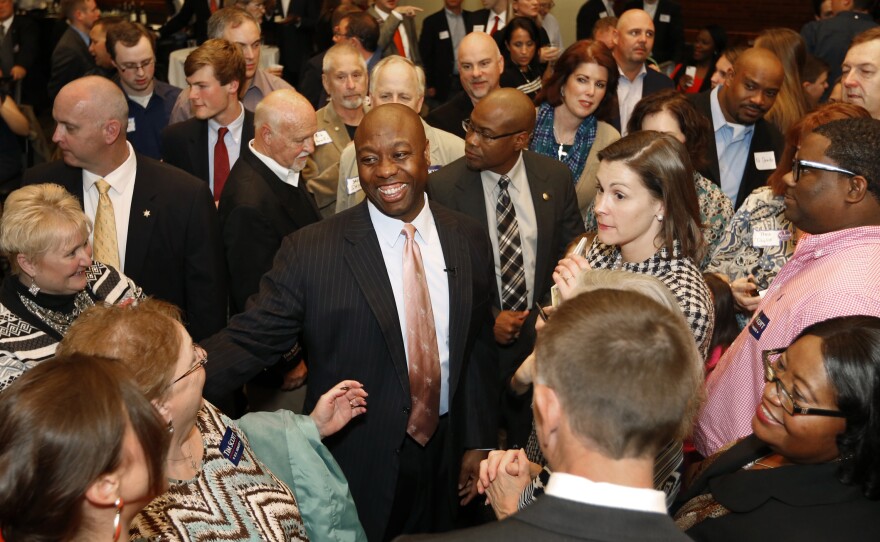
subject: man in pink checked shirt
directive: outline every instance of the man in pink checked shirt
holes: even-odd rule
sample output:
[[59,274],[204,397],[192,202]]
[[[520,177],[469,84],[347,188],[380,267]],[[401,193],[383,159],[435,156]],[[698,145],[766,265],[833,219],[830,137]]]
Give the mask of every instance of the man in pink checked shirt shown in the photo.
[[[795,253],[764,294],[752,320],[727,351],[707,381],[707,401],[699,415],[694,433],[694,443],[701,454],[708,456],[727,442],[746,436],[752,432],[751,421],[759,407],[763,386],[762,351],[787,346],[801,330],[814,323],[835,317],[849,315],[880,315],[880,156],[875,150],[880,147],[880,119],[845,119],[822,125],[802,139],[791,173],[786,176],[785,215],[806,234],[800,239]],[[809,399],[806,395],[797,401],[809,407]],[[784,425],[789,415],[782,420],[772,420]]]

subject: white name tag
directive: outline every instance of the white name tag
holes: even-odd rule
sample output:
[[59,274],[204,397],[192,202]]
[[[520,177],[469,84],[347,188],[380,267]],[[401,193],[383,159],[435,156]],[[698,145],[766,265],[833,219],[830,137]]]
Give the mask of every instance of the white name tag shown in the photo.
[[281,15],[275,15],[274,19],[272,20],[276,23],[280,23],[284,21],[284,17]]
[[756,168],[759,170],[775,170],[777,166],[776,165],[775,156],[773,151],[767,151],[763,152],[755,152],[754,156]]
[[440,32],[439,33],[439,39],[442,40],[449,39],[450,35],[448,31],[442,31]]
[[135,118],[131,117],[128,118],[127,132],[134,132],[136,129]]
[[608,17],[608,15],[607,11],[603,11],[599,13],[599,19]]
[[317,147],[331,142],[332,140],[327,131],[322,129],[321,131],[314,133],[314,143]]
[[476,32],[485,32],[485,25],[474,25],[473,27],[473,31]]
[[669,23],[671,20],[670,15],[666,14],[660,14],[659,18],[659,22],[664,23]]
[[777,247],[781,245],[783,238],[783,233],[788,233],[788,230],[754,230],[753,233],[752,243],[753,247]]
[[359,177],[354,177],[352,178],[347,178],[346,181],[348,193],[350,195],[362,190],[359,181]]

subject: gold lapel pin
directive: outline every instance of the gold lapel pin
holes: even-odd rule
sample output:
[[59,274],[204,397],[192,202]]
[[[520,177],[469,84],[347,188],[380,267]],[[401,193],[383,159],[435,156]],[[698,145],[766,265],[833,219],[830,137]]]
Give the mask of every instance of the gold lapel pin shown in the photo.
[[546,193],[543,193],[543,198],[545,201],[549,201],[551,198],[550,194]]
[[148,218],[152,215],[151,214],[150,210],[144,210],[143,215],[144,217]]

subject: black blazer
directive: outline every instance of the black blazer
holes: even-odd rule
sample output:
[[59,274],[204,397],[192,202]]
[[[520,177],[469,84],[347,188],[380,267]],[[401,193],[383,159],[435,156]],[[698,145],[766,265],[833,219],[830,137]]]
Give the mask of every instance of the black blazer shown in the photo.
[[471,113],[474,109],[474,105],[470,98],[464,91],[460,91],[444,104],[432,110],[425,119],[427,123],[433,127],[453,134],[464,139],[466,135],[462,126],[462,121],[469,118]]
[[294,187],[285,183],[248,149],[242,154],[231,170],[219,203],[219,216],[229,274],[230,314],[236,314],[244,310],[247,299],[258,290],[260,278],[271,269],[275,255],[284,237],[301,228],[320,220],[321,216],[312,196],[305,188],[305,181],[301,178],[299,187]]
[[631,542],[690,542],[690,538],[681,532],[668,515],[664,514],[628,510],[580,503],[548,495],[544,495],[533,504],[504,520],[487,524],[480,527],[432,536],[406,536],[397,538],[397,542],[429,540],[453,542],[458,541],[512,542],[559,541]]
[[[778,164],[784,145],[783,134],[772,124],[762,119],[756,122],[750,146],[746,164],[734,208],[739,208],[751,192],[760,187],[766,185],[767,180],[774,170],[758,170],[754,158],[755,153],[772,151]],[[708,167],[699,172],[705,177],[720,186],[720,171],[713,127],[712,133],[708,134],[707,159]],[[698,111],[709,119],[710,126],[712,124],[711,101],[711,91],[686,96]]]
[[[210,179],[209,172],[208,121],[194,118],[170,125],[163,129],[161,147],[163,161],[185,171],[206,182]],[[249,141],[254,138],[254,114],[245,108],[240,149],[240,157],[248,150]]]
[[[227,289],[222,247],[214,204],[206,185],[185,172],[140,154],[136,154],[137,166],[127,238],[124,273],[135,281],[148,294],[173,303],[182,309],[188,329],[195,340],[200,340],[222,329],[226,322]],[[65,165],[61,160],[31,168],[24,173],[23,185],[52,182],[62,185],[82,202],[83,198],[82,170]]]
[[[357,379],[370,394],[368,412],[352,421],[343,430],[324,441],[345,473],[362,523],[370,540],[380,540],[387,524],[395,492],[399,462],[398,450],[404,438],[411,403],[406,357],[396,305],[375,231],[365,203],[300,230],[284,239],[271,271],[262,278],[259,292],[246,311],[232,318],[227,329],[203,343],[211,358],[205,392],[209,400],[245,383],[264,367],[272,365],[301,338],[310,362],[305,410],[310,412],[320,395],[343,379]],[[496,402],[484,391],[493,384],[496,368],[490,309],[491,273],[491,252],[485,232],[471,219],[430,202],[447,268],[457,271],[448,275],[450,292],[449,369],[449,437],[445,441],[449,468],[446,489],[452,506],[460,458],[464,448],[494,448],[497,435]]]
[[[418,45],[426,76],[426,87],[436,89],[435,99],[442,103],[448,99],[450,88],[450,82],[456,61],[453,48],[452,38],[445,14],[445,8],[424,18]],[[465,34],[472,32],[474,23],[471,12],[462,9],[462,16],[465,26]]]
[[[594,25],[601,18],[603,18],[602,13],[607,11],[605,6],[602,0],[586,0],[578,12],[576,19],[576,40],[591,39]],[[606,16],[612,15],[608,13]]]
[[[679,62],[684,61],[684,48],[685,44],[684,27],[684,21],[682,16],[680,3],[676,0],[658,0],[657,7],[653,20],[655,29],[655,36],[652,57],[659,63],[668,61]],[[643,9],[644,4],[643,0],[631,0],[625,4],[621,13],[630,9]]]
[[[570,170],[560,162],[525,149],[523,158],[535,211],[538,232],[533,300],[544,301],[553,283],[552,273],[559,259],[564,256],[567,245],[577,236],[585,231],[578,205]],[[429,194],[433,200],[462,213],[479,222],[488,235],[498,235],[490,230],[480,172],[468,169],[465,158],[460,158],[429,176]],[[520,336],[513,344],[500,348],[500,367],[502,381],[507,381],[519,365],[532,350],[535,338],[534,322],[537,317],[537,311],[532,310],[521,330]],[[493,307],[500,311],[497,283],[492,281]]]
[[[207,23],[211,16],[210,5],[210,0],[185,0],[179,11],[169,20],[165,23],[159,31],[162,38],[167,37],[181,30],[185,27],[189,25],[194,16],[195,20],[192,26],[193,30],[192,34],[199,45],[207,40]],[[223,1],[217,0],[218,7],[223,7]]]
[[81,37],[72,27],[68,27],[62,35],[51,56],[51,70],[48,88],[50,103],[54,100],[60,90],[68,83],[80,77],[97,73],[97,67],[93,57],[89,52],[88,47]]
[[[651,94],[667,89],[674,89],[674,83],[669,77],[650,68],[646,68],[646,74],[642,88],[642,98]],[[618,103],[618,108],[612,110],[609,122],[618,132],[622,132],[620,124],[620,113],[619,109],[620,105]]]
[[[39,31],[35,22],[29,17],[25,15],[16,14],[11,24],[6,38],[12,40],[14,65],[20,66],[31,72],[38,53],[39,45]],[[4,72],[3,76],[10,75]]]

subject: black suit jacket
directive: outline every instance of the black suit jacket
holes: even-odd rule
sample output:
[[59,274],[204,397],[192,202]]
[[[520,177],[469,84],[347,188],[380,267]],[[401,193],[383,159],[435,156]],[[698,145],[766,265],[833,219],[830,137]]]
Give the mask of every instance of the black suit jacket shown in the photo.
[[89,52],[88,47],[81,37],[72,27],[68,27],[62,35],[51,56],[51,71],[48,86],[50,101],[54,101],[56,96],[63,86],[72,81],[83,76],[97,73],[97,67],[93,57]]
[[323,67],[323,61],[326,51],[323,51],[311,57],[307,62],[303,63],[298,85],[297,89],[303,96],[307,98],[312,105],[317,110],[328,104],[328,96],[324,88],[322,79]]
[[[587,0],[578,11],[576,22],[576,40],[592,39],[592,33],[595,23],[601,18],[603,18],[602,13],[607,11],[605,6],[602,0]],[[604,15],[609,16],[610,14]]]
[[425,119],[427,123],[433,127],[453,134],[464,139],[466,135],[462,126],[462,121],[469,118],[471,113],[474,109],[474,105],[470,98],[464,91],[460,91],[444,104],[432,110]]
[[[564,256],[567,245],[577,236],[585,231],[578,205],[570,170],[560,162],[525,149],[523,158],[535,211],[538,231],[533,299],[542,302],[548,297],[550,288],[553,284],[552,273],[559,259]],[[429,195],[436,201],[468,216],[479,222],[488,235],[497,235],[494,224],[490,230],[480,172],[468,169],[465,158],[460,158],[429,176]],[[535,338],[534,322],[538,312],[533,310],[523,326],[519,337],[513,344],[500,348],[500,369],[502,382],[506,382],[519,365],[532,350]],[[497,283],[493,281],[492,288],[494,309],[500,310]]]
[[[649,95],[666,89],[670,89],[674,88],[674,83],[669,77],[650,68],[646,68],[646,73],[642,88],[642,98]],[[618,108],[612,110],[609,122],[618,132],[622,132],[620,124],[620,113],[618,104]]]
[[[205,392],[209,399],[241,385],[263,368],[273,364],[301,338],[309,360],[309,383],[305,407],[310,412],[319,396],[343,379],[356,379],[370,393],[368,411],[325,442],[346,475],[362,523],[370,540],[380,540],[385,530],[394,497],[399,463],[397,451],[404,441],[411,402],[406,357],[395,300],[366,202],[285,237],[271,271],[262,278],[259,292],[246,311],[232,318],[227,329],[203,343],[211,358]],[[452,504],[461,453],[467,448],[494,447],[497,435],[496,405],[484,391],[493,383],[495,368],[490,307],[491,253],[485,233],[473,220],[430,202],[447,268],[457,270],[449,275],[449,399],[449,437],[445,440],[449,471],[436,474],[445,483]]]
[[[39,31],[35,22],[29,17],[25,15],[16,14],[11,24],[7,37],[12,42],[14,64],[23,67],[30,73],[36,60],[39,47]],[[4,73],[4,77],[10,74]]]
[[[167,37],[181,30],[185,27],[189,25],[191,20],[195,17],[192,34],[199,44],[203,43],[207,38],[207,23],[211,16],[210,5],[209,0],[185,0],[179,11],[169,20],[163,25],[159,32],[162,37]],[[218,0],[218,6],[222,7],[223,2]]]
[[[683,61],[685,41],[684,30],[684,21],[682,16],[680,3],[676,0],[658,0],[657,7],[653,20],[655,29],[655,36],[652,56],[659,64],[668,61],[679,62]],[[644,4],[643,0],[629,0],[621,12],[631,9],[643,9]]]
[[271,269],[275,255],[285,236],[301,228],[320,220],[321,216],[311,194],[304,189],[305,181],[300,178],[300,187],[294,187],[285,183],[247,148],[232,168],[220,199],[219,208],[220,225],[226,252],[226,262],[229,273],[230,309],[231,314],[242,312],[249,297],[258,291],[260,278]]
[[524,542],[549,541],[644,542],[689,542],[690,538],[681,532],[668,515],[585,504],[548,495],[544,495],[530,506],[502,521],[488,524],[480,527],[433,536],[398,537],[397,542],[424,540],[447,541]]
[[[217,217],[212,198],[205,184],[184,172],[143,155],[136,154],[137,166],[127,238],[124,273],[135,281],[146,293],[175,304],[182,309],[187,327],[195,341],[207,337],[224,327],[226,320],[227,290],[222,248]],[[23,185],[50,182],[62,185],[82,202],[83,198],[82,169],[68,166],[61,161],[56,161],[26,170]]]
[[[765,185],[773,170],[758,170],[754,158],[754,153],[772,151],[778,164],[784,145],[783,134],[772,124],[761,118],[755,125],[746,163],[734,208],[739,208],[751,192],[760,187]],[[708,143],[706,156],[708,167],[699,173],[721,186],[719,162],[714,134],[715,126],[708,135]],[[698,111],[709,119],[710,126],[712,124],[711,101],[711,91],[687,96]]]
[[[162,153],[163,161],[181,169],[209,183],[208,121],[195,118],[191,118],[185,121],[167,126],[162,132]],[[248,150],[249,141],[254,138],[254,114],[245,108],[240,149],[240,157]]]
[[[426,76],[426,88],[436,88],[435,100],[442,103],[448,99],[451,83],[450,78],[459,76],[453,76],[455,60],[452,38],[445,13],[445,8],[424,19],[418,45]],[[465,35],[473,30],[472,12],[462,10],[462,16],[465,26]]]

